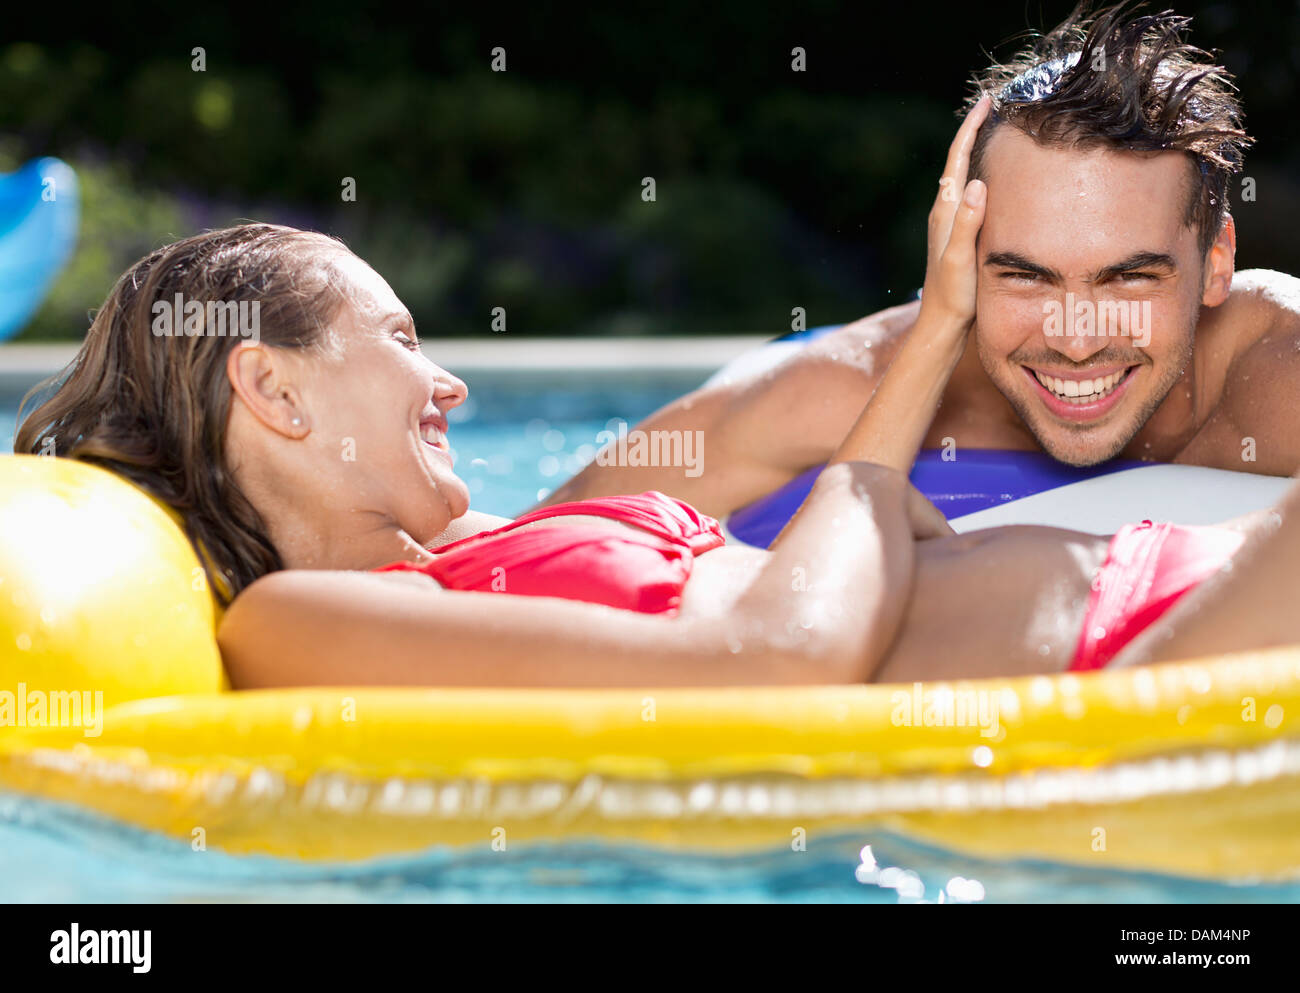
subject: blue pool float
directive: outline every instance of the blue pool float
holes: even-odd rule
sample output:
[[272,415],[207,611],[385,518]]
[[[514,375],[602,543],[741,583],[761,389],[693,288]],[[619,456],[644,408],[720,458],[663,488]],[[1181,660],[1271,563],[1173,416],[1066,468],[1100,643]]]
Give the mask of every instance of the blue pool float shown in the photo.
[[79,191],[76,175],[72,168],[58,158],[44,157],[30,161],[16,171],[0,177],[0,342],[12,336],[24,327],[38,309],[75,246],[79,223]]
[[[950,453],[940,450],[922,450],[911,473],[912,482],[949,520],[1088,479],[1145,465],[1139,461],[1116,459],[1093,467],[1069,467],[1042,452],[998,450],[958,449]],[[806,498],[822,468],[818,466],[807,470],[775,491],[732,513],[725,524],[732,537],[756,547],[767,547]],[[826,325],[788,334],[773,341],[772,345],[807,344],[837,329],[842,325]]]

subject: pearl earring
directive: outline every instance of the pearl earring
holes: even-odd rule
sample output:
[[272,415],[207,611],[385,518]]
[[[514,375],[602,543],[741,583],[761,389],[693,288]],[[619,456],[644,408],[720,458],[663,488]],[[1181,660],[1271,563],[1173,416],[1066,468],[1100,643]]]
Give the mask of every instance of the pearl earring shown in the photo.
[[300,426],[302,422],[300,417],[294,417],[291,423],[295,426]]

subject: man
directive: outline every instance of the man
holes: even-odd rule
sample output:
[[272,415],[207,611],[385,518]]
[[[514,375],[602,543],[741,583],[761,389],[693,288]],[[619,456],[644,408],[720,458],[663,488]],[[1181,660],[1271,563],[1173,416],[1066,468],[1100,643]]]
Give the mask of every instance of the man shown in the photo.
[[[1088,19],[1076,14],[1009,64],[994,66],[975,79],[976,90],[993,96],[993,110],[972,151],[970,176],[987,184],[987,208],[977,250],[977,323],[926,439],[926,446],[1041,450],[1071,465],[1093,465],[1119,456],[1271,474],[1294,474],[1300,462],[1300,279],[1263,270],[1234,274],[1235,227],[1227,208],[1227,189],[1251,140],[1240,128],[1240,108],[1228,75],[1183,39],[1190,20],[1167,13],[1139,17],[1115,7]],[[866,317],[812,343],[772,372],[696,391],[658,411],[639,426],[644,431],[702,431],[707,444],[702,471],[688,477],[681,469],[591,465],[549,498],[554,502],[657,487],[716,516],[727,515],[829,457],[855,419],[918,313],[915,302]]]

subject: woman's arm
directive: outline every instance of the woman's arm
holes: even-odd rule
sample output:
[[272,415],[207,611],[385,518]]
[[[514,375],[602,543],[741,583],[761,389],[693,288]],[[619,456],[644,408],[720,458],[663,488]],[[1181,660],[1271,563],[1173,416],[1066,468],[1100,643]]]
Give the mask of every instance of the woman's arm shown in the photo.
[[892,639],[910,577],[897,590],[882,582],[885,568],[910,541],[905,512],[906,480],[877,466],[845,464],[824,472],[781,546],[725,619],[647,615],[569,600],[441,590],[426,576],[299,570],[274,573],[255,582],[230,605],[217,636],[232,684],[237,688],[325,685],[550,686],[561,687],[676,686],[854,683],[868,679]]
[[399,574],[296,570],[271,574],[254,583],[232,603],[217,638],[234,689],[319,685],[555,687],[680,686],[837,681],[793,654],[782,656],[753,643],[742,655],[731,656],[722,640],[722,626],[631,612],[564,599],[441,590],[433,580],[416,573]]

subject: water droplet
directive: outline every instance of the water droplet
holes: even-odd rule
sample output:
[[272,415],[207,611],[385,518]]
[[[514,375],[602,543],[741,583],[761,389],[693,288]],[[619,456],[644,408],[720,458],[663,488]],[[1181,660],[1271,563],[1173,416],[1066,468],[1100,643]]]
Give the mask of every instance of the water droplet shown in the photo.
[[860,883],[866,885],[878,884],[878,871],[874,865],[869,866],[865,863],[857,866],[855,870],[855,879]]
[[910,870],[904,872],[904,877],[899,882],[897,889],[900,899],[919,899],[923,897],[925,892],[925,887],[919,876]]
[[979,881],[958,876],[949,880],[945,888],[950,898],[954,901],[965,903],[983,901],[986,895],[984,886]]

